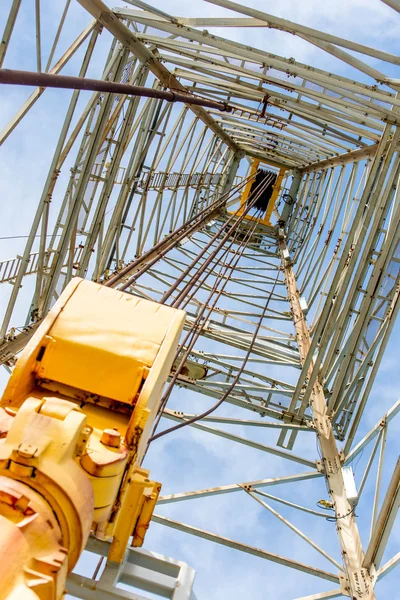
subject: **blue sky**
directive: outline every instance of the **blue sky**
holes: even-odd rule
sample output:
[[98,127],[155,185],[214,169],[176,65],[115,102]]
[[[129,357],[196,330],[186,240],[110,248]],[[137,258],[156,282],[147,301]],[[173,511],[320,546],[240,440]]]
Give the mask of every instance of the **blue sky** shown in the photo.
[[[152,524],[144,547],[187,562],[198,571],[195,588],[198,600],[237,599],[247,596],[256,599],[288,600],[335,587],[335,585],[199,539]],[[188,428],[154,442],[144,465],[151,470],[151,477],[163,483],[163,494],[252,480],[298,472],[303,470],[274,457]],[[26,235],[40,194],[70,95],[49,89],[0,149],[1,170],[0,193],[5,200],[0,227],[0,237]],[[245,494],[239,492],[231,495],[161,506],[158,513],[301,561],[334,571],[334,567],[325,561]],[[247,4],[271,13],[397,54],[399,49],[398,32],[398,14],[378,0],[340,0],[333,2],[283,0],[278,4],[269,0],[255,0]],[[267,50],[349,76],[355,73],[352,69],[296,37],[269,30],[233,30],[217,29],[217,33],[244,43],[248,43]],[[359,440],[399,397],[398,343],[400,330],[399,323],[393,332],[358,435]],[[23,1],[13,40],[4,67],[35,70],[33,4]],[[273,505],[340,561],[333,523],[316,520]],[[277,486],[266,491],[313,508],[317,499],[327,497],[324,485],[321,480],[290,486]],[[170,13],[185,16],[236,16],[205,2],[158,1],[153,4]],[[27,88],[6,87],[0,97],[0,123],[5,124],[30,92]],[[178,388],[172,397],[171,406],[193,412],[209,407],[212,400]],[[398,455],[399,417],[389,428],[383,484],[384,491]],[[65,37],[60,40],[60,51],[90,20],[90,16],[73,1]],[[357,513],[363,540],[366,545],[369,531],[368,516],[373,490],[370,484]],[[274,443],[276,433],[233,426],[230,431],[266,444]],[[23,239],[0,240],[0,259],[10,258],[23,250]],[[62,9],[63,2],[48,2],[42,23],[44,30],[50,31]],[[396,576],[393,572],[377,586],[377,598],[395,598]],[[315,443],[304,433],[294,451],[312,459],[316,457]],[[395,526],[383,562],[399,551],[400,541],[399,528]],[[366,450],[355,465],[358,482],[369,455]],[[88,76],[99,76],[103,63],[100,59],[91,65]],[[11,1],[6,0],[0,10],[0,31]],[[74,73],[82,50],[64,73]],[[387,74],[399,77],[398,69],[389,65],[385,67]],[[226,416],[235,414],[234,407],[224,407],[219,413]],[[6,295],[0,287],[0,306],[3,311]],[[103,34],[101,42],[106,52],[110,38]],[[24,319],[27,307],[21,305],[16,313]],[[68,163],[61,177],[66,182],[69,176]],[[6,383],[6,373],[2,369],[0,383]],[[376,67],[385,68],[377,61],[367,61]],[[28,281],[24,298],[30,293]],[[49,50],[44,40],[44,55]],[[357,74],[358,79],[368,79]]]

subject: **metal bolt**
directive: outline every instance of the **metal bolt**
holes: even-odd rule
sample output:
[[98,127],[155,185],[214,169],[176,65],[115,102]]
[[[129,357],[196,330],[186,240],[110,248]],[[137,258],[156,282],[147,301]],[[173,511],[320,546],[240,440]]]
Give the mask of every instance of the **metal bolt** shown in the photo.
[[20,444],[17,451],[18,456],[22,458],[29,459],[33,458],[36,453],[38,449],[37,447],[29,444]]
[[105,445],[113,447],[119,447],[121,440],[121,435],[119,431],[114,429],[105,429],[102,433],[100,441]]

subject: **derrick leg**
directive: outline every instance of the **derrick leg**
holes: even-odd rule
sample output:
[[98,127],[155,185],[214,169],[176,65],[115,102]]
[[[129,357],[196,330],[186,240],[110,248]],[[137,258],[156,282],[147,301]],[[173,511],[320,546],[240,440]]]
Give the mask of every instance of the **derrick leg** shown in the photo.
[[[359,600],[375,600],[372,578],[368,570],[363,568],[364,554],[356,521],[353,508],[347,499],[342,470],[342,459],[335,440],[331,421],[327,413],[327,404],[321,384],[316,380],[311,396],[311,404],[321,457],[321,469],[324,473],[329,493],[335,514],[336,526],[346,571],[342,586],[343,592],[348,594],[351,598]],[[310,332],[300,302],[300,295],[297,285],[291,261],[285,258],[287,248],[285,240],[281,239],[279,245],[285,279],[300,355],[301,362],[304,362],[310,347]],[[312,361],[309,371],[313,369]]]

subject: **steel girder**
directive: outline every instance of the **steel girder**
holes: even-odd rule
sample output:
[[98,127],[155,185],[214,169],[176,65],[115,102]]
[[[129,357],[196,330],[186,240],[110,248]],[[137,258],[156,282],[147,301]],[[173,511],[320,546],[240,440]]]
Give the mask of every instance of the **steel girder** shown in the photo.
[[[229,114],[165,102],[94,93],[83,106],[79,90],[73,92],[23,253],[0,263],[0,283],[11,285],[1,332],[0,357],[9,367],[68,280],[76,273],[157,301],[176,282],[180,282],[168,301],[173,302],[210,258],[198,283],[193,284],[185,302],[187,313],[186,333],[201,325],[201,335],[189,354],[162,423],[192,420],[197,408],[187,406],[184,397],[220,400],[238,374],[265,303],[267,310],[248,362],[219,412],[191,425],[204,440],[215,439],[282,461],[280,476],[215,486],[163,495],[159,505],[218,497],[235,492],[257,503],[336,566],[335,573],[265,550],[159,515],[154,520],[174,529],[340,584],[341,588],[307,597],[328,598],[352,593],[358,598],[374,598],[373,585],[399,563],[398,555],[380,565],[397,507],[397,469],[392,476],[386,501],[380,506],[383,459],[389,424],[398,409],[398,404],[355,446],[358,429],[398,311],[400,261],[398,124],[399,114],[398,81],[368,63],[371,57],[395,66],[400,59],[392,54],[269,15],[227,0],[212,2],[248,16],[218,19],[176,17],[140,2],[130,1],[135,8],[110,8],[98,0],[83,0],[79,3],[94,17],[63,53],[57,51],[69,18],[70,2],[66,2],[53,40],[49,40],[46,71],[59,74],[71,63],[82,78],[102,59],[104,67],[97,77],[132,84],[177,89],[209,99],[229,102],[234,111]],[[328,479],[332,514],[339,531],[344,568],[315,541],[256,494],[262,488],[277,485],[321,482]],[[216,35],[200,28],[213,27],[268,27],[299,36],[364,74],[357,79],[333,73]],[[257,158],[275,168],[286,168],[286,177],[275,206],[275,229],[242,221],[217,253],[226,223],[238,205],[245,175],[243,156]],[[353,510],[343,494],[342,465],[361,455],[374,438],[376,443],[367,459],[359,491],[366,495],[375,458],[379,453],[369,541],[364,558]],[[11,143],[21,121],[27,119],[46,91],[38,87],[0,133],[1,143]],[[7,49],[14,43],[21,1],[13,0],[6,20],[0,59],[7,66]],[[45,0],[36,3],[36,27],[33,43],[38,71],[45,65],[39,14],[45,10]],[[321,519],[321,513],[294,501],[292,491],[287,499],[263,493],[272,501]],[[302,439],[313,440],[317,432],[322,459],[309,452]],[[216,305],[212,307],[209,296],[217,279],[224,288]],[[268,444],[255,433],[279,430],[276,440]],[[287,473],[294,462],[308,469],[303,473]],[[108,55],[101,39],[111,33]],[[27,314],[22,328],[14,325],[21,322],[21,306]],[[180,230],[197,217],[192,228]],[[363,61],[347,51],[362,53]],[[325,533],[326,522],[320,520],[320,530]],[[183,343],[177,366],[187,347]],[[283,239],[290,259],[283,255]],[[25,291],[30,280],[32,295]]]

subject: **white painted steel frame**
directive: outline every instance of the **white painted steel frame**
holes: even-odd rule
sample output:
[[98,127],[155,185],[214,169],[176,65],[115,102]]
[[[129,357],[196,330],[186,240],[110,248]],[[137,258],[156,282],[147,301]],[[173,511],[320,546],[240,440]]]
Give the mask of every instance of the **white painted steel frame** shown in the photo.
[[[260,159],[274,168],[286,168],[286,182],[277,200],[274,213],[286,238],[270,227],[257,226],[227,284],[218,308],[210,310],[200,339],[188,356],[188,375],[180,374],[176,386],[219,400],[238,370],[276,276],[278,282],[248,363],[225,403],[225,414],[212,415],[191,426],[198,430],[308,468],[308,472],[177,493],[161,497],[158,505],[236,492],[249,495],[324,555],[328,554],[261,497],[319,517],[322,513],[258,490],[266,487],[327,477],[345,565],[328,556],[340,572],[335,574],[157,515],[156,522],[340,584],[340,589],[307,596],[308,600],[351,594],[358,598],[374,598],[373,584],[400,563],[399,555],[379,566],[398,507],[398,464],[381,504],[384,444],[390,423],[399,410],[399,401],[356,446],[357,430],[399,308],[400,279],[399,116],[399,82],[367,63],[371,58],[399,66],[399,57],[226,0],[208,1],[248,16],[218,19],[176,17],[138,0],[128,0],[135,8],[110,8],[98,0],[78,0],[93,18],[57,61],[53,61],[69,14],[71,0],[66,0],[47,58],[43,53],[45,31],[40,27],[46,0],[36,0],[33,45],[38,70],[60,73],[82,46],[86,50],[77,74],[84,77],[95,56],[102,27],[112,34],[112,44],[101,77],[134,84],[167,87],[227,102],[234,110],[228,114],[191,106],[175,108],[161,101],[93,94],[80,115],[75,115],[80,92],[73,92],[23,255],[0,262],[0,282],[13,284],[1,331],[0,359],[9,367],[68,280],[76,274],[105,282],[212,203],[242,179],[237,174],[243,157]],[[268,27],[298,36],[356,69],[372,81],[351,79],[224,38],[198,28],[211,27]],[[188,237],[172,244],[165,255],[127,288],[130,292],[157,300],[179,278],[230,215],[225,211],[210,214]],[[370,541],[364,559],[353,512],[343,494],[341,467],[360,455],[376,437],[358,490],[361,496],[379,451]],[[211,290],[218,264],[214,261],[199,291],[187,300],[187,331],[205,307],[205,294]],[[13,328],[13,315],[27,276],[36,278],[24,329]],[[317,462],[292,453],[298,434],[318,435],[322,456]],[[0,142],[4,144],[46,90],[37,88],[0,133]],[[13,0],[0,47],[0,67],[6,59],[21,2]],[[250,432],[261,428],[281,430],[276,447],[252,440]],[[76,159],[66,189],[61,193],[56,178],[71,154]],[[166,408],[163,421],[183,422],[194,415]],[[247,426],[248,439],[210,424]],[[289,374],[286,381],[265,375],[275,366]],[[252,412],[257,419],[230,415],[229,407]],[[220,241],[218,235],[198,264],[203,265]],[[310,311],[306,321],[298,299],[305,296]],[[238,192],[226,203],[229,210],[237,208]],[[224,262],[235,254],[233,246],[224,253]],[[191,276],[185,278],[173,297],[177,297]],[[218,345],[212,352],[205,345],[208,339]],[[279,254],[287,244],[289,262]],[[383,0],[396,11],[398,2]],[[347,51],[362,53],[363,61]],[[191,378],[191,370],[205,374]]]

